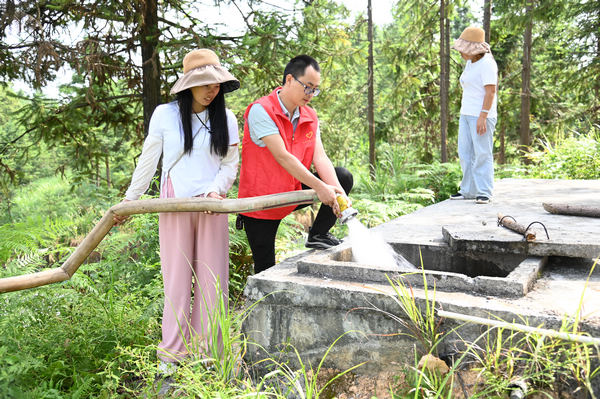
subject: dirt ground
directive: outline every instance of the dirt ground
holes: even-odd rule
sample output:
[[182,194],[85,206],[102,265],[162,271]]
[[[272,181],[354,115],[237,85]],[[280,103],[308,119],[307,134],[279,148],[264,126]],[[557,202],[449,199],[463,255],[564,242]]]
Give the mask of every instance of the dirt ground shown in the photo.
[[[396,391],[401,387],[404,382],[402,377],[398,377],[396,373],[381,373],[377,376],[357,375],[348,373],[332,382],[329,386],[327,386],[320,397],[324,399],[331,399],[335,398],[340,399],[370,399],[374,397],[378,399],[392,399],[392,393]],[[336,376],[339,371],[330,369],[320,370],[318,378],[318,386],[322,387],[330,380]]]
[[[396,399],[402,398],[401,393],[407,393],[409,389],[402,374],[385,372],[375,376],[347,374],[337,379],[327,386],[319,398],[324,399],[393,399],[395,394]],[[476,387],[484,383],[475,370],[464,370],[459,373],[462,384],[456,378],[452,397],[456,399],[468,398],[476,392]],[[527,399],[574,399],[582,396],[563,393],[559,395],[552,392],[527,394]],[[322,369],[319,374],[317,385],[322,387],[340,372],[332,369]]]

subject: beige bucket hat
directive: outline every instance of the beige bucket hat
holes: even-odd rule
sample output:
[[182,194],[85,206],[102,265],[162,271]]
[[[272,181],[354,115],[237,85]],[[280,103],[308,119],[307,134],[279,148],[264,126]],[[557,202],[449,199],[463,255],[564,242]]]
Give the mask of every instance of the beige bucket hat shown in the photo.
[[183,69],[184,75],[180,77],[170,90],[171,94],[175,94],[191,87],[200,86],[218,83],[221,84],[221,88],[224,93],[234,91],[240,87],[240,83],[231,73],[221,66],[217,55],[211,49],[198,49],[190,52],[183,58]]
[[466,27],[458,39],[457,38],[451,48],[468,55],[475,55],[483,53],[492,53],[489,44],[485,42],[485,34],[484,30],[478,27]]

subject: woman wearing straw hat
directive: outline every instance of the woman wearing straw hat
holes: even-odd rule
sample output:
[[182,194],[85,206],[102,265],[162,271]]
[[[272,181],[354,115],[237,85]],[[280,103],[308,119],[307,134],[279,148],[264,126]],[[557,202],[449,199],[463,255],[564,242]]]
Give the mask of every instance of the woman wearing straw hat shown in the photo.
[[497,119],[497,65],[491,53],[489,44],[484,41],[485,33],[480,27],[467,27],[453,44],[452,48],[458,50],[466,63],[464,70],[460,77],[460,83],[463,90],[459,123],[458,150],[463,176],[459,192],[451,196],[451,199],[475,199],[477,204],[488,204],[492,196],[494,175],[493,164],[493,134]]
[[[124,201],[138,199],[147,189],[156,169],[161,153],[163,158],[160,198],[174,198],[201,196],[223,199],[235,180],[238,164],[238,126],[234,114],[225,107],[224,93],[239,89],[240,82],[222,66],[216,54],[207,48],[189,52],[183,60],[183,74],[171,89],[171,94],[176,94],[176,101],[160,105],[154,111],[140,158]],[[208,316],[217,303],[217,284],[223,294],[223,299],[227,304],[229,253],[228,218],[226,214],[209,214],[202,212],[160,213],[159,224],[160,254],[165,293],[162,326],[162,341],[159,345],[160,370],[165,374],[173,370],[179,361],[191,355],[205,357],[211,334]],[[192,277],[194,277],[194,305],[191,309]],[[120,224],[125,218],[118,218]]]

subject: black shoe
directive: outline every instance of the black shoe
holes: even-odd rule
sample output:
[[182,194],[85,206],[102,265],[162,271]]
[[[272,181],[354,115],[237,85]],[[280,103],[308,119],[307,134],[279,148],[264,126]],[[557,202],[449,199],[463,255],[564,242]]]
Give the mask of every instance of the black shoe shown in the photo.
[[486,204],[490,203],[490,199],[486,196],[477,196],[475,202],[478,204]]
[[467,198],[463,197],[465,196],[459,192],[456,193],[450,196],[450,199],[453,200],[463,200]]
[[309,248],[326,249],[335,246],[340,245],[341,241],[328,232],[324,234],[317,234],[311,235],[310,232],[306,242],[305,246]]

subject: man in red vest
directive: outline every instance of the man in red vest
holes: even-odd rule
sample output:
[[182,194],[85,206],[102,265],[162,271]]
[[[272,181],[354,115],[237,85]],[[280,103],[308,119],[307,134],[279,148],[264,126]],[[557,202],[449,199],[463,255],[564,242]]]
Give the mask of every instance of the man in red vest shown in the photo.
[[[282,86],[277,88],[270,94],[250,104],[244,115],[245,119],[239,189],[239,198],[251,197],[310,188],[315,190],[322,204],[308,235],[306,247],[324,249],[340,244],[339,240],[329,232],[340,212],[336,199],[337,194],[348,195],[353,185],[353,176],[346,168],[334,167],[324,150],[320,135],[318,118],[315,111],[307,105],[311,99],[319,94],[320,68],[316,60],[306,54],[292,58],[285,68]],[[281,219],[302,205],[240,214],[238,224],[242,222],[253,254],[255,274],[275,265],[275,238]],[[314,165],[315,174],[309,170]]]

